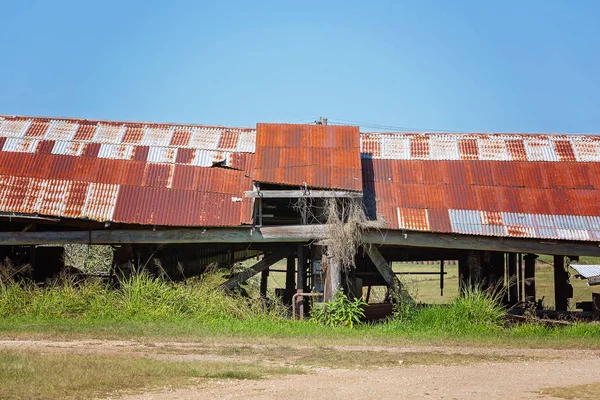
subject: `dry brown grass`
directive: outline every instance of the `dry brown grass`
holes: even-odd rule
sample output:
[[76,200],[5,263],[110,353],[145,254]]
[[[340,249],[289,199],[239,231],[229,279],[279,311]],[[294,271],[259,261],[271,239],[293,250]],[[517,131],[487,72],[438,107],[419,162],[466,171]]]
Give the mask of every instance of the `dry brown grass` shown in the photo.
[[165,388],[178,387],[201,384],[208,379],[259,379],[267,376],[302,372],[287,368],[235,362],[207,361],[168,361],[142,357],[128,357],[116,355],[81,354],[2,350],[0,354],[0,398],[11,399],[54,399],[59,398],[84,399]]
[[254,360],[258,362],[265,362],[298,367],[321,367],[335,369],[355,369],[423,365],[461,365],[486,362],[514,361],[514,357],[505,357],[494,354],[469,354],[425,352],[397,352],[338,349],[326,346],[310,347],[294,347],[282,345],[284,346],[212,346],[181,349],[164,347],[157,351],[172,354],[200,354],[205,356],[210,355],[235,359]]
[[540,394],[548,395],[553,397],[567,399],[582,399],[580,400],[596,399],[600,398],[600,382],[588,384],[581,385],[577,385],[562,387],[549,388],[541,390]]

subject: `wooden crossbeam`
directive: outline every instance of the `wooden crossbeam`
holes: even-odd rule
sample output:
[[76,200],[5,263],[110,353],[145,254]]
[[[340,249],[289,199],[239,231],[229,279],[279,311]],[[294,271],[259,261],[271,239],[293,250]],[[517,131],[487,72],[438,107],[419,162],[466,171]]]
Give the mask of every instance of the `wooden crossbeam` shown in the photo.
[[[256,231],[252,227],[179,229],[151,230],[100,230],[88,231],[0,232],[0,245],[72,244],[164,244],[187,243],[298,243],[326,238],[328,228],[324,225],[265,226]],[[592,242],[557,240],[551,241],[536,239],[495,237],[441,233],[382,230],[374,230],[363,233],[364,243],[391,246],[403,246],[429,248],[483,250],[508,252],[558,255],[569,254],[584,256],[600,256],[600,247],[598,242]]]
[[293,250],[289,247],[285,247],[264,257],[263,259],[252,266],[240,272],[232,277],[224,283],[221,286],[230,290],[234,288],[238,285],[244,282],[253,276],[261,272],[282,259],[288,255]]
[[365,250],[367,254],[373,263],[386,282],[388,286],[393,290],[398,290],[401,286],[400,282],[395,274],[392,269],[390,265],[385,259],[377,247],[373,246],[365,246]]
[[306,191],[302,190],[263,190],[259,191],[247,191],[243,194],[248,198],[363,198],[363,192],[357,192],[333,190],[310,190]]
[[397,299],[401,301],[414,301],[405,289],[393,271],[391,266],[385,259],[379,250],[376,246],[365,246],[365,250],[369,257],[376,267]]

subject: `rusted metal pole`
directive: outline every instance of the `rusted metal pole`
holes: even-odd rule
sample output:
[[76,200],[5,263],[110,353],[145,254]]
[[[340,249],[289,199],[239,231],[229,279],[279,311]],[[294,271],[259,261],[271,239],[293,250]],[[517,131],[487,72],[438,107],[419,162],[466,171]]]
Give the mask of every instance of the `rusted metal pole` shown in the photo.
[[292,317],[294,320],[297,319],[297,314],[301,320],[304,319],[304,315],[305,314],[301,313],[296,314],[296,305],[298,298],[302,299],[302,297],[322,297],[323,293],[314,292],[310,292],[306,293],[298,292],[292,296]]
[[568,298],[566,284],[567,286],[567,274],[565,270],[565,263],[564,256],[560,256],[554,255],[554,278],[555,300],[555,311],[567,311],[568,305]]

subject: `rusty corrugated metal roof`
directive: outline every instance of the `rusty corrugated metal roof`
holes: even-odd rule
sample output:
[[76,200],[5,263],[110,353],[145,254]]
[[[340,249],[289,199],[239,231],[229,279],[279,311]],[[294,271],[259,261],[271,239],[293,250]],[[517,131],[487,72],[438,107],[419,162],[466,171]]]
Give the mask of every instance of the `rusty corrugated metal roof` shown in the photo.
[[363,172],[365,189],[370,215],[380,215],[392,229],[399,229],[483,235],[546,238],[551,239],[596,240],[600,238],[600,163],[567,161],[562,162],[494,161],[462,160],[458,161],[436,160],[396,160],[363,158]]
[[358,191],[362,190],[362,177],[360,159],[360,135],[358,127],[284,124],[266,124],[258,123],[257,127],[256,170],[254,178],[258,181],[278,184],[299,186],[305,183],[309,186],[318,188],[339,189]]
[[[243,198],[243,192],[252,188],[249,173],[253,167],[255,140],[255,129],[182,125],[79,120],[0,116],[0,211],[126,223],[180,226],[233,226],[251,222],[252,212],[252,200]],[[217,164],[225,168],[210,168]]]
[[357,127],[275,124],[258,124],[256,129],[22,117],[0,117],[0,211],[141,224],[184,226],[232,226],[251,222],[252,200],[243,198],[243,191],[251,189],[251,180],[288,185],[301,185],[305,182],[312,187],[363,191],[370,216],[381,215],[392,229],[463,233],[483,235],[600,241],[600,138],[580,135],[476,134],[417,134],[359,133]]
[[458,134],[436,133],[421,134],[417,133],[361,133],[361,152],[363,156],[378,159],[413,160],[470,160],[493,161],[543,161],[556,162],[561,161],[600,162],[600,137],[588,135],[530,134]]

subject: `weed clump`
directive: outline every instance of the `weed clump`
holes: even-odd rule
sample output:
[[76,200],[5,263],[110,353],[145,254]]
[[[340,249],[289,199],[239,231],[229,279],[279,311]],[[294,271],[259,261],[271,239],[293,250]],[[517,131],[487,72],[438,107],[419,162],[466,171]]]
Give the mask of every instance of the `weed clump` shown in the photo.
[[436,332],[448,334],[456,334],[498,330],[503,326],[505,311],[501,303],[500,296],[491,291],[485,290],[478,286],[466,288],[462,296],[456,298],[450,303],[446,305],[420,306],[413,303],[400,303],[396,308],[393,316],[388,322],[388,328],[424,332]]

